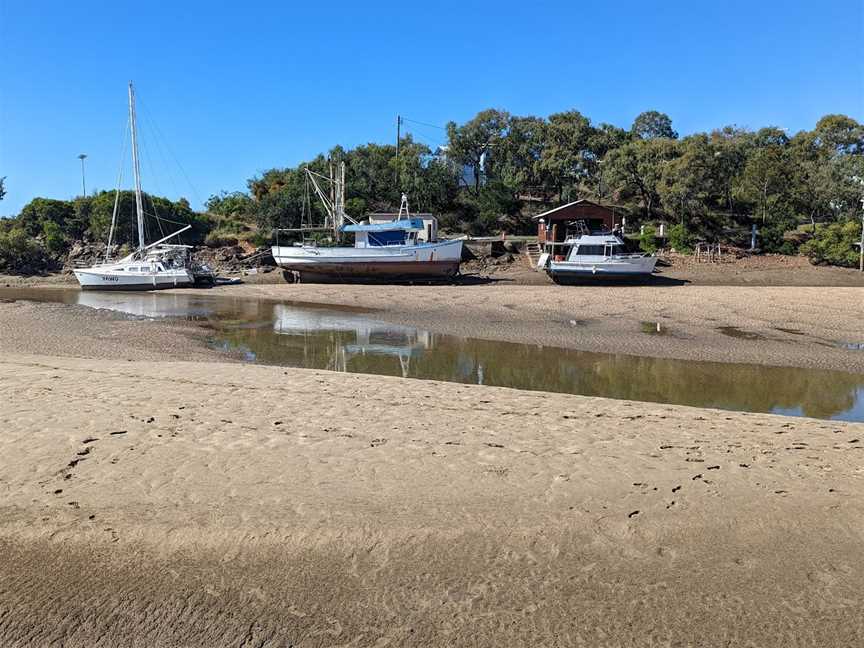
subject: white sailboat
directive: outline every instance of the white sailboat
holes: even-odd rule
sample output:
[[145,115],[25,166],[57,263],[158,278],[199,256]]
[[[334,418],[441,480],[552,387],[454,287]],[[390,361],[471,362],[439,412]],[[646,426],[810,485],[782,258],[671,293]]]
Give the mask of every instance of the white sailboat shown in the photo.
[[[344,233],[355,235],[354,246],[320,247],[315,240],[308,240],[289,246],[277,245],[272,247],[272,255],[279,266],[299,274],[300,280],[339,280],[353,278],[397,279],[418,278],[452,278],[458,274],[462,251],[462,240],[437,240],[431,235],[438,227],[428,227],[421,219],[411,216],[408,209],[407,197],[403,194],[399,212],[395,219],[384,222],[357,222],[344,212],[345,170],[343,162],[336,178],[325,178],[306,168],[307,187],[311,184],[325,208],[327,217],[323,227],[316,227],[310,224],[294,230],[306,234],[316,230],[331,231],[334,240]],[[332,183],[329,198],[317,183],[316,176]]]
[[74,274],[83,290],[149,290],[190,286],[194,284],[194,276],[188,266],[188,246],[167,244],[166,241],[191,228],[189,225],[149,245],[145,244],[144,227],[144,218],[136,128],[135,98],[133,84],[129,82],[129,112],[137,223],[138,247],[134,253],[116,261],[110,261],[113,235],[118,211],[120,188],[118,184],[105,262],[91,267],[75,269]]

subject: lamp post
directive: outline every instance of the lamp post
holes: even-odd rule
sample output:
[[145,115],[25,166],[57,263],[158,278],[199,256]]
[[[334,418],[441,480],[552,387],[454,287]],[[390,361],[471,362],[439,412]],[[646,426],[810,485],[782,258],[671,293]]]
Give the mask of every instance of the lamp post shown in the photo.
[[[859,243],[857,244],[859,247],[859,271],[864,273],[864,196],[862,196],[860,200],[862,209],[861,222],[862,229]],[[850,178],[851,180],[864,188],[864,178],[855,175]]]
[[82,153],[77,156],[81,162],[82,180],[82,196],[86,197],[85,171],[84,161],[87,157],[87,155]]

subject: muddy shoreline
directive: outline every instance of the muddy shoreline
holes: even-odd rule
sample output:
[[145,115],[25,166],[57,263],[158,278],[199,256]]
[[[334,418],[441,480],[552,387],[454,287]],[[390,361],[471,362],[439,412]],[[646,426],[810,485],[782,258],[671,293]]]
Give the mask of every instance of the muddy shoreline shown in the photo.
[[[456,336],[607,353],[677,359],[827,369],[864,374],[864,321],[859,317],[864,304],[864,290],[853,288],[825,288],[684,286],[669,288],[638,286],[562,288],[558,287],[483,285],[472,286],[260,285],[247,284],[206,289],[182,289],[162,294],[193,295],[206,299],[257,301],[332,308],[368,314],[372,319]],[[76,326],[87,335],[86,323],[64,324],[57,309],[54,318],[41,318],[39,329],[50,335],[55,328],[70,335]],[[25,292],[0,287],[0,298],[27,296]],[[167,326],[176,326],[177,322],[164,321]],[[197,327],[206,338],[207,330]]]

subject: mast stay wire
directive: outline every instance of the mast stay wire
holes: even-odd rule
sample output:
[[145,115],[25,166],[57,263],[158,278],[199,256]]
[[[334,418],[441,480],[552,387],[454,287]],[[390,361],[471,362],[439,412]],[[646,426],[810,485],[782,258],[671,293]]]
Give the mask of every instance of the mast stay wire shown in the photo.
[[115,197],[110,228],[109,231],[108,243],[106,249],[106,263],[110,260],[111,246],[118,213],[121,188],[123,177],[125,158],[127,138],[131,124],[127,117],[123,131],[121,142],[121,149],[117,183],[115,191]]
[[191,188],[196,200],[203,206],[204,202],[198,192],[196,187],[189,177],[166,138],[162,135],[161,131],[155,121],[150,118],[150,112],[146,105],[143,105],[144,111],[147,117],[151,122],[158,139],[163,140],[166,148],[177,166],[180,170],[184,178]]
[[[152,182],[154,188],[157,193],[162,193],[160,184],[157,178],[153,164],[146,141],[144,137],[141,142],[141,147],[143,148],[144,158],[147,166],[151,174]],[[148,214],[145,208],[145,214],[155,217],[161,236],[164,237],[165,233],[153,198],[153,194],[147,194],[150,200],[150,205],[153,210],[153,214]],[[145,220],[145,228],[147,224]]]

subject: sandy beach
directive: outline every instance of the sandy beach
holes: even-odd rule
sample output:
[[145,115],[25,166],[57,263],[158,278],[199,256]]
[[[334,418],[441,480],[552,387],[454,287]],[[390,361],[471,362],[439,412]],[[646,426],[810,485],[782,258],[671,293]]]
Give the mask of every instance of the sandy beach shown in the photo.
[[[141,320],[77,306],[0,301],[0,452],[0,492],[0,644],[12,646],[667,646],[855,646],[864,641],[864,504],[864,425],[436,382],[242,364],[206,347],[195,325]],[[629,307],[599,303],[587,292],[526,287],[330,287],[242,286],[242,297],[360,305],[386,320],[422,321],[430,329],[485,330],[485,337],[558,336],[579,326],[540,326],[551,314],[578,311],[596,322],[596,337],[565,340],[570,345],[626,344],[628,326],[651,313],[684,333],[706,322],[761,333],[799,327],[827,341],[862,332],[855,289],[804,290],[686,287],[643,293],[628,287]],[[860,368],[860,353],[832,348],[821,361],[795,333],[773,339],[740,339],[694,331],[674,342],[688,353],[721,354],[771,363]],[[668,353],[667,336],[636,335],[638,352]]]

